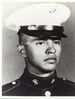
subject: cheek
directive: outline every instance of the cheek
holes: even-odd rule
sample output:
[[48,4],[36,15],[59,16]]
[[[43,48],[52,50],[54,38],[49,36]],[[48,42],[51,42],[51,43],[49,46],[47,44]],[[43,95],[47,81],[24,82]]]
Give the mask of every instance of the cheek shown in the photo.
[[61,50],[62,50],[61,46],[56,46],[56,56],[59,58],[61,54]]
[[45,48],[42,47],[38,48],[40,47],[30,46],[28,48],[27,46],[26,52],[29,58],[31,58],[31,60],[39,60],[44,57],[45,53]]

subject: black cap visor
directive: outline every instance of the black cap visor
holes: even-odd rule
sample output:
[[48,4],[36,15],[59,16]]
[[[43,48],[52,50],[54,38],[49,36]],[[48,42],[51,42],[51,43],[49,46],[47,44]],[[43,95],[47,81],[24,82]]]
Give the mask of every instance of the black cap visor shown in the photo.
[[21,26],[20,31],[19,29],[18,34],[21,33],[23,33],[30,36],[39,37],[45,37],[56,36],[62,38],[67,38],[67,36],[62,32],[64,32],[64,28],[61,26],[53,26],[53,29],[51,30],[47,30],[43,28],[39,28],[36,30],[28,30],[28,26]]

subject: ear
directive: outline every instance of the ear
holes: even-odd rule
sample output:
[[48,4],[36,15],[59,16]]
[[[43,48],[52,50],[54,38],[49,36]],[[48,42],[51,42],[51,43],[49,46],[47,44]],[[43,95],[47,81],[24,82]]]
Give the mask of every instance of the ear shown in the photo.
[[25,58],[26,56],[26,54],[25,49],[23,45],[21,45],[17,46],[17,47],[19,54]]

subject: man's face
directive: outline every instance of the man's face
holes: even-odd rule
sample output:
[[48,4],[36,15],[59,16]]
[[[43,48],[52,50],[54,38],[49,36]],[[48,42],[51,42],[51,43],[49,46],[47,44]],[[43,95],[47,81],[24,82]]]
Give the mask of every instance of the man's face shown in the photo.
[[60,38],[56,37],[52,37],[47,39],[42,39],[44,38],[41,39],[37,37],[29,36],[26,35],[26,39],[27,39],[25,43],[24,42],[25,49],[27,56],[27,61],[29,64],[29,70],[30,68],[32,72],[37,73],[35,72],[40,73],[49,72],[55,70],[56,67],[59,62],[61,51],[61,42]]

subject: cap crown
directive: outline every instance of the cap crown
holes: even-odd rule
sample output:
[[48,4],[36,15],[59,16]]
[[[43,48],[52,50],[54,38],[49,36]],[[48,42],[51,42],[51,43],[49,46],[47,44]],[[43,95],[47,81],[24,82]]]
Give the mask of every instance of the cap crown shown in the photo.
[[59,26],[66,21],[68,20],[66,19],[68,19],[70,15],[70,11],[69,8],[64,5],[56,3],[42,3],[38,4],[35,4],[21,8],[21,9],[16,11],[9,16],[6,21],[6,23],[7,27],[13,30],[17,30],[19,26],[34,25],[46,25]]

